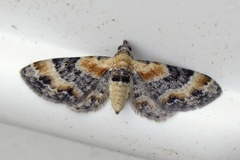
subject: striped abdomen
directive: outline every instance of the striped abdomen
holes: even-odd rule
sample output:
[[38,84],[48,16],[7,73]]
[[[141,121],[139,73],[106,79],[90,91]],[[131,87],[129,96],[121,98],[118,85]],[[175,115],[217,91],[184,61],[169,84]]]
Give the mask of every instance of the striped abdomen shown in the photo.
[[117,70],[112,71],[114,72],[113,73],[110,84],[109,93],[110,99],[112,106],[117,114],[121,111],[124,106],[126,101],[128,98],[129,93],[130,77],[130,72],[126,69],[121,68]]

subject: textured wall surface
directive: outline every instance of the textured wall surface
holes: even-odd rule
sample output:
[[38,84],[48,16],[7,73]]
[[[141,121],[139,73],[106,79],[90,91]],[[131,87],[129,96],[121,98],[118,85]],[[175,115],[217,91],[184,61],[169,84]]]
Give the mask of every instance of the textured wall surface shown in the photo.
[[[100,1],[85,1],[77,0],[61,1],[53,0],[45,1],[9,0],[0,2],[0,102],[0,121],[6,123],[43,132],[55,136],[66,138],[78,142],[141,158],[170,160],[181,159],[187,160],[214,159],[228,159],[237,160],[240,156],[240,115],[240,84],[240,29],[240,4],[238,0],[198,1],[184,0],[162,1],[147,0],[117,1],[104,0]],[[132,110],[129,102],[119,115],[115,114],[108,101],[101,110],[91,113],[85,113],[77,114],[67,109],[65,105],[49,102],[39,97],[28,88],[21,78],[19,72],[22,67],[38,60],[61,57],[73,57],[91,55],[98,55],[113,56],[124,39],[127,39],[132,47],[134,56],[138,59],[151,60],[199,71],[212,77],[219,83],[223,90],[223,94],[217,100],[203,108],[193,111],[180,113],[164,122],[157,123],[141,117]],[[8,154],[20,154],[15,150],[8,150]],[[103,154],[110,154],[114,157],[114,153],[102,151]],[[91,147],[88,152],[91,154]],[[85,152],[83,149],[78,152]]]

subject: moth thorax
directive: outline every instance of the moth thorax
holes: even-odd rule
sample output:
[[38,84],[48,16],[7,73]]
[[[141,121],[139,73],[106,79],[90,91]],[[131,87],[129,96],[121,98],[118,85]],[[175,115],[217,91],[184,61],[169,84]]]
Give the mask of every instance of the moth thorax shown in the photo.
[[131,56],[130,57],[128,53],[124,52],[120,52],[116,54],[114,58],[114,66],[119,67],[124,67],[129,68],[129,65],[130,67],[132,61],[132,57]]
[[117,114],[121,111],[125,104],[127,99],[128,99],[129,92],[130,76],[130,72],[127,70],[122,68],[114,71],[113,72],[113,73],[110,84],[109,89],[109,94],[111,103],[113,108]]

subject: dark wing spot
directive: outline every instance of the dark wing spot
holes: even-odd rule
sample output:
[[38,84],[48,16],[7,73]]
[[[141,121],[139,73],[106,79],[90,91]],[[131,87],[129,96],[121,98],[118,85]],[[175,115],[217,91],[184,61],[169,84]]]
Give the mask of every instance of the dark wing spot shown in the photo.
[[174,96],[169,96],[168,101],[167,99],[167,103],[171,103],[175,101],[176,99],[176,97]]
[[96,96],[91,96],[90,98],[92,103],[95,103],[97,99]]
[[194,90],[191,94],[193,95],[191,96],[198,97],[203,94],[202,91],[196,90]]
[[43,84],[50,84],[51,82],[51,78],[50,80],[49,76],[40,76],[39,79]]

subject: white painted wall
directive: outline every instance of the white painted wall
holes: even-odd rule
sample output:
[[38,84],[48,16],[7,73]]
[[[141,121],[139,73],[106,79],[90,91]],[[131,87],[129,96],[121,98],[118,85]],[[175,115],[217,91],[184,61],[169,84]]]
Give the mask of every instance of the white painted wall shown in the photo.
[[[45,1],[9,0],[0,2],[0,102],[0,121],[6,123],[34,130],[84,143],[94,147],[99,147],[143,158],[171,160],[180,159],[188,160],[213,159],[230,159],[237,160],[240,156],[240,98],[240,62],[240,8],[240,2],[236,0],[221,0],[215,1],[203,0],[199,1],[183,0],[162,1],[148,0],[127,0],[115,1],[111,0],[91,1],[72,0],[64,1],[51,0]],[[49,58],[94,55],[102,55],[111,56],[115,54],[118,46],[122,43],[123,39],[127,39],[132,46],[134,55],[138,59],[152,60],[196,70],[212,77],[220,84],[223,90],[223,95],[215,101],[202,109],[184,113],[180,113],[164,122],[157,123],[141,117],[135,114],[128,103],[120,114],[116,116],[108,101],[104,108],[97,112],[85,114],[76,114],[68,110],[64,105],[48,102],[34,94],[22,80],[19,74],[21,68],[35,61]],[[103,154],[112,154],[107,152],[103,151]],[[5,127],[0,128],[7,132]],[[6,145],[6,141],[0,145]]]

